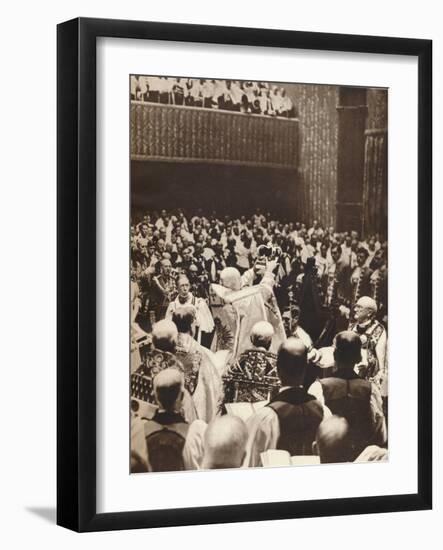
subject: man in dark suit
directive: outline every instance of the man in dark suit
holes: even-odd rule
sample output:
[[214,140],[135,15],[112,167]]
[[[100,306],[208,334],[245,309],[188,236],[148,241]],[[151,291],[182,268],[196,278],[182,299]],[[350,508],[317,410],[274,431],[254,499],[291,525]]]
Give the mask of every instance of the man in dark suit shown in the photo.
[[247,420],[249,435],[247,450],[246,464],[250,466],[260,466],[260,454],[270,449],[280,449],[288,451],[292,455],[313,455],[312,447],[318,427],[323,419],[330,413],[319,400],[305,390],[304,385],[307,363],[307,349],[301,340],[290,336],[280,347],[277,359],[277,371],[281,384],[281,388],[278,394],[268,404]]
[[350,331],[344,331],[336,335],[334,343],[334,355],[336,371],[332,377],[325,378],[316,382],[309,388],[309,392],[313,395],[335,415],[345,418],[349,425],[349,435],[352,451],[351,461],[355,459],[368,445],[385,445],[387,438],[387,432],[380,391],[375,383],[361,378],[355,373],[354,369],[361,361],[361,341],[359,335]]
[[371,296],[371,286],[370,279],[372,271],[367,265],[369,253],[367,249],[361,246],[357,251],[357,265],[352,272],[351,279],[352,292],[351,305],[353,307],[360,297],[365,296]]

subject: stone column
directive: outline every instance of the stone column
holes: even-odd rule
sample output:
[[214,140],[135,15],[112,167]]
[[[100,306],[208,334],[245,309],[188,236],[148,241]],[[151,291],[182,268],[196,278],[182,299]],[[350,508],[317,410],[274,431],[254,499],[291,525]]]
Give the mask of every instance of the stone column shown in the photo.
[[337,110],[338,114],[338,143],[337,176],[336,225],[338,231],[349,231],[354,229],[361,233],[362,229],[363,196],[364,182],[365,134],[367,111],[367,88],[340,87]]

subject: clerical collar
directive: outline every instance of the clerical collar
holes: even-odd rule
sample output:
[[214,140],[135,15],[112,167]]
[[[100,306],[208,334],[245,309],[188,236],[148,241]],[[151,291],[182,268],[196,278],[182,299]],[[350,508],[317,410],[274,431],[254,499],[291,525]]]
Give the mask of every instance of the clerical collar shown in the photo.
[[178,299],[179,303],[183,305],[192,300],[192,298],[191,294],[187,294],[189,295],[185,298],[182,298],[179,294]]

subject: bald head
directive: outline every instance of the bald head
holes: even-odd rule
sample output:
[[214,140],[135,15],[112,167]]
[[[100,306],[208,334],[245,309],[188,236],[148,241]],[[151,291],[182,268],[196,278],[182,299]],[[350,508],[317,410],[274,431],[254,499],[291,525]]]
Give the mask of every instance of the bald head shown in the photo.
[[374,299],[370,297],[366,296],[362,296],[357,302],[356,305],[363,308],[369,309],[375,313],[376,311],[377,313],[377,305]]
[[273,326],[269,322],[265,321],[259,321],[253,325],[251,332],[250,338],[252,343],[255,347],[261,347],[269,350],[271,345],[274,332]]
[[152,339],[154,347],[162,351],[167,351],[173,353],[175,350],[178,335],[178,331],[176,325],[172,321],[166,320],[161,320],[154,324],[152,331]]
[[303,385],[307,363],[307,348],[299,338],[294,337],[290,337],[282,344],[279,350],[277,360],[277,369],[279,377],[283,386],[294,386]]
[[232,290],[240,290],[241,286],[241,277],[240,273],[236,268],[232,267],[227,267],[221,271],[220,276],[220,281],[223,286]]
[[334,343],[334,357],[336,365],[339,369],[346,369],[353,370],[355,365],[361,362],[362,358],[361,353],[361,341],[360,337],[357,333],[350,331],[342,331],[335,336]]
[[348,422],[344,418],[336,416],[332,416],[321,422],[317,430],[316,439],[313,445],[314,453],[319,455],[321,463],[335,463],[348,462],[353,460],[352,449],[349,440],[349,427]]
[[354,307],[354,315],[355,319],[358,323],[362,323],[376,316],[377,310],[377,306],[376,302],[372,298],[367,296],[363,296],[357,301]]
[[227,415],[217,417],[211,421],[206,430],[204,438],[204,454],[202,466],[205,469],[237,468],[242,466],[243,461],[245,457],[245,450],[248,437],[247,429],[245,424],[239,417]]
[[168,368],[159,372],[154,378],[153,382],[154,392],[158,405],[165,410],[171,412],[180,409],[184,391],[184,379],[182,374],[179,370],[172,368]]

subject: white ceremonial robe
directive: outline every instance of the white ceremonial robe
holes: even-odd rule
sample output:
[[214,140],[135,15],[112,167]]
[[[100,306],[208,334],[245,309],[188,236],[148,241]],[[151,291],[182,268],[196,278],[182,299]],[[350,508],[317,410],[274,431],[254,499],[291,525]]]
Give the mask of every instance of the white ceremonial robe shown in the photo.
[[363,346],[362,351],[362,365],[367,366],[368,362],[368,351],[365,342],[372,337],[376,329],[382,332],[377,338],[373,352],[375,355],[378,365],[379,370],[375,378],[380,387],[381,393],[383,397],[388,397],[388,369],[387,338],[387,334],[386,330],[382,324],[375,320],[373,320],[367,323],[367,329],[363,332],[358,332],[357,324],[351,324],[349,330],[360,334]]
[[209,350],[200,344],[191,336],[187,334],[179,333],[176,349],[176,356],[183,365],[186,371],[193,368],[198,369],[196,384],[192,397],[197,414],[198,419],[208,422],[217,414],[223,397],[223,388],[222,379],[217,368],[214,354]]
[[248,436],[244,466],[249,467],[256,467],[261,466],[260,454],[270,449],[276,449],[280,434],[280,428],[278,414],[271,408],[265,406],[247,420]]
[[195,306],[196,314],[195,322],[193,324],[193,333],[194,335],[200,332],[211,333],[214,329],[214,321],[210,310],[205,300],[202,298],[195,297],[192,293],[189,293],[188,297],[184,303],[180,302],[178,297],[170,303],[167,309],[165,317],[167,320],[171,320],[175,311],[179,308],[185,306]]
[[211,291],[220,302],[221,306],[212,309],[216,320],[216,335],[213,342],[213,352],[228,348],[231,352],[231,360],[234,360],[251,346],[250,336],[253,325],[260,321],[267,321],[272,324],[275,332],[269,352],[276,353],[286,337],[282,318],[273,291],[274,275],[266,272],[258,285],[248,286],[251,281],[251,269],[242,276],[243,289],[235,291],[217,284],[211,285]]

